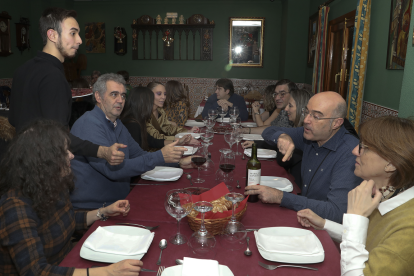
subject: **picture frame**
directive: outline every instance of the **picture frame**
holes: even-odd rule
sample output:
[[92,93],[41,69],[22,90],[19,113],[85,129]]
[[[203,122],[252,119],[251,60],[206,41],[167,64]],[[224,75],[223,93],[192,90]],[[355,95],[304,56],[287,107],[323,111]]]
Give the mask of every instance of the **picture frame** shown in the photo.
[[307,63],[308,67],[313,67],[316,48],[316,41],[317,37],[318,23],[319,14],[317,11],[316,13],[309,17],[308,36],[308,54]]
[[390,23],[388,33],[389,34],[388,39],[387,52],[386,69],[393,70],[403,70],[405,66],[407,48],[408,46],[408,40],[410,37],[410,31],[411,9],[413,0],[391,0],[390,19]]

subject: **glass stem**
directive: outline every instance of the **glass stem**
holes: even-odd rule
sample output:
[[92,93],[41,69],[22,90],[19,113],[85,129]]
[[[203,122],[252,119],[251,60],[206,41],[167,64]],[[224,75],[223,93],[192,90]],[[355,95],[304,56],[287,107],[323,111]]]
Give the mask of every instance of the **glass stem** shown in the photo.
[[202,233],[203,233],[207,232],[206,227],[205,229],[204,218],[205,213],[203,211],[201,214],[201,221],[200,230],[198,230]]
[[182,219],[177,219],[177,235],[180,235],[180,220]]
[[237,153],[239,153],[238,149],[239,143],[238,141],[237,143]]
[[200,179],[200,166],[198,166],[198,179]]
[[230,221],[235,222],[236,222],[235,212],[236,210],[236,205],[233,201],[232,206],[232,216],[230,220]]

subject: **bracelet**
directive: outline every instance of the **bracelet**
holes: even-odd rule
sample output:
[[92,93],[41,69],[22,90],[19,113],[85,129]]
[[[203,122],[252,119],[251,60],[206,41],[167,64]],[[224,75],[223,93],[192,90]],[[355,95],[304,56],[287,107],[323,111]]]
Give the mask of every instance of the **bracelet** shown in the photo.
[[105,221],[109,218],[103,214],[101,214],[100,209],[105,207],[106,201],[103,205],[103,207],[99,208],[97,213],[97,217],[102,221]]
[[89,268],[87,268],[87,276],[89,276]]
[[259,113],[255,113],[255,115],[261,115]]
[[251,128],[249,128],[249,134],[251,134]]

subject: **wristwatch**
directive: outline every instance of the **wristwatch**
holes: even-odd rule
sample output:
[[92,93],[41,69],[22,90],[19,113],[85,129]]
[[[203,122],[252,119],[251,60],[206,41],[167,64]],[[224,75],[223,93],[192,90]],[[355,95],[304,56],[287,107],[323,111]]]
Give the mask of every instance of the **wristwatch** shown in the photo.
[[105,221],[109,218],[100,212],[101,208],[104,208],[106,203],[106,201],[103,205],[103,207],[99,208],[97,212],[97,216],[101,221]]

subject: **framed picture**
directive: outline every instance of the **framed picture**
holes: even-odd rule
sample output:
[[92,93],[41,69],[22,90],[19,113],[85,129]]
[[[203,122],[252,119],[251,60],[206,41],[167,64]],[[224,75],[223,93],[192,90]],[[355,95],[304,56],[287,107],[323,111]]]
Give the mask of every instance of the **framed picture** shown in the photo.
[[391,0],[390,22],[388,44],[386,65],[386,69],[394,69],[392,70],[404,69],[405,65],[406,56],[408,41],[410,35],[409,26],[410,28],[411,10],[413,0]]
[[85,41],[86,53],[105,53],[106,49],[105,23],[101,22],[97,22],[99,23],[86,23],[85,26]]
[[309,19],[308,40],[308,57],[307,61],[308,67],[313,67],[315,54],[318,25],[318,17],[319,13],[317,11],[316,13],[312,15]]

